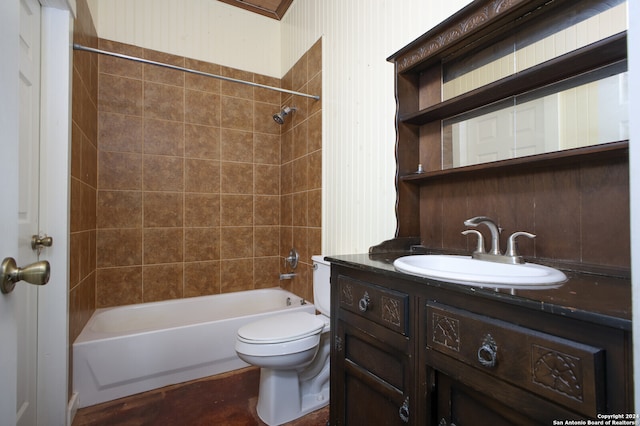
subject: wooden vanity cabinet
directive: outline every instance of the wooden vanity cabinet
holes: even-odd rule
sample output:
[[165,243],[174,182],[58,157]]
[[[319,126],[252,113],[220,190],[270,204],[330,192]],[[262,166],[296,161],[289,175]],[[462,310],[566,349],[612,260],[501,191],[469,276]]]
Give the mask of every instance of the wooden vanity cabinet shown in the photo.
[[493,425],[550,425],[556,420],[597,419],[598,414],[634,413],[629,330],[533,309],[513,303],[506,303],[486,291],[461,291],[458,286],[408,278],[332,264],[332,284],[331,425],[338,425]]
[[[525,312],[505,310],[487,303],[473,307],[478,313],[467,310],[468,301],[457,299],[449,300],[463,309],[440,303],[443,298],[437,300],[428,299],[423,303],[425,339],[422,352],[429,383],[427,393],[430,404],[431,424],[476,424],[475,419],[483,419],[484,424],[543,424],[550,425],[556,420],[597,418],[598,413],[610,412],[606,400],[605,355],[609,349],[610,355],[616,354],[616,347],[624,347],[624,334],[601,330],[597,326],[582,324],[548,315],[536,315],[529,324]],[[599,335],[597,339],[586,337],[594,334]],[[617,408],[623,411],[624,403]],[[504,315],[503,319],[495,318]]]
[[356,274],[343,275],[339,273],[332,277],[332,332],[333,344],[331,356],[331,425],[418,425],[415,406],[419,404],[416,394],[415,365],[415,346],[414,325],[409,322],[416,319],[414,302],[405,291],[387,286],[375,277],[360,277]]

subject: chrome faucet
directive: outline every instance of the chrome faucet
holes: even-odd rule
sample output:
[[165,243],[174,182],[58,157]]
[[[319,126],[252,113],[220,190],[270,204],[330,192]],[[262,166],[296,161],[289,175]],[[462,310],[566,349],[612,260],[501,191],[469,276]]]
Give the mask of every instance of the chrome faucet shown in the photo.
[[484,216],[477,216],[464,221],[464,225],[467,226],[476,227],[481,224],[485,224],[489,229],[491,233],[491,251],[487,254],[496,255],[501,255],[499,238],[501,230],[495,222],[491,218]]
[[490,252],[486,253],[484,249],[484,244],[482,235],[479,231],[471,230],[466,230],[462,232],[463,235],[476,234],[478,238],[478,242],[476,250],[472,254],[472,258],[476,259],[502,263],[515,264],[520,264],[525,263],[523,258],[518,251],[517,238],[521,236],[525,236],[529,238],[535,238],[535,235],[527,232],[515,232],[508,237],[506,253],[502,254],[500,247],[499,237],[502,230],[491,218],[484,216],[477,216],[464,221],[464,226],[476,227],[481,224],[485,224],[489,229],[491,233],[491,238],[492,244]]

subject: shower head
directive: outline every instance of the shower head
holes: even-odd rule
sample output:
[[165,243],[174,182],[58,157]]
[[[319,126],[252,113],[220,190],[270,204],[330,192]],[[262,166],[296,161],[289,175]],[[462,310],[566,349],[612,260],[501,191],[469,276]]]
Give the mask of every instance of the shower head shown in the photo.
[[285,120],[285,117],[291,113],[297,110],[297,108],[295,107],[289,107],[285,106],[281,111],[273,115],[273,117],[274,121],[280,125],[284,124]]

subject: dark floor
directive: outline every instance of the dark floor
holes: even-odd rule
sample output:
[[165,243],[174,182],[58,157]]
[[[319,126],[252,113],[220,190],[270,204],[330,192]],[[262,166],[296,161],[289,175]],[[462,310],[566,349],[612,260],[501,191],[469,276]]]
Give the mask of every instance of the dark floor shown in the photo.
[[[85,408],[78,410],[72,426],[113,426],[117,425],[136,426],[209,426],[213,425],[234,426],[261,426],[266,425],[257,417],[256,409],[259,380],[259,369],[254,367],[244,369],[199,380],[171,386]],[[290,426],[325,426],[329,418],[329,406],[286,424]]]

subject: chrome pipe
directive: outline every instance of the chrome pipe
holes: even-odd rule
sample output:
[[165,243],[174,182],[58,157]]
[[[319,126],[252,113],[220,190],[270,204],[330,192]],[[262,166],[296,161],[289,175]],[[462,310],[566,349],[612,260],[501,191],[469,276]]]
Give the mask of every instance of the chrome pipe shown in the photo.
[[231,82],[247,85],[294,95],[306,97],[319,100],[321,96],[308,94],[290,90],[237,79],[232,78],[209,73],[188,68],[162,63],[141,58],[93,48],[73,43],[73,49],[76,50],[85,51],[137,62],[158,66],[166,68],[190,73]]

